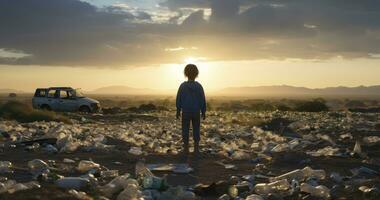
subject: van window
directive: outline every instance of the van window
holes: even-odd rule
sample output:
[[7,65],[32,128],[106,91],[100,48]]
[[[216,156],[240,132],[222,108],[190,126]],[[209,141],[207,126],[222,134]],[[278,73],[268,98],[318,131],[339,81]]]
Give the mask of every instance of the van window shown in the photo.
[[60,98],[63,99],[69,99],[69,95],[67,91],[63,90],[60,90]]
[[48,98],[59,98],[58,94],[59,96],[59,94],[57,90],[49,90],[48,94]]
[[46,97],[46,93],[47,91],[43,89],[40,89],[36,90],[36,91],[34,96],[37,97]]

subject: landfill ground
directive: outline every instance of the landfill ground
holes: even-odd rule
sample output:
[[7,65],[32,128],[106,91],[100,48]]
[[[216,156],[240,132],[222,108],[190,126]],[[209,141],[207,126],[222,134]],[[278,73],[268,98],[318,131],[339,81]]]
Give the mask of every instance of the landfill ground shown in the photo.
[[[379,173],[380,161],[380,133],[379,124],[380,114],[364,114],[344,112],[305,113],[291,112],[211,112],[202,126],[201,156],[190,155],[186,157],[179,153],[181,147],[179,123],[171,112],[155,112],[144,114],[100,115],[72,115],[73,125],[54,122],[39,122],[23,124],[13,121],[0,121],[0,130],[2,131],[0,161],[11,161],[13,173],[2,173],[1,176],[22,183],[37,180],[40,186],[11,193],[2,191],[0,199],[106,199],[98,188],[107,184],[113,178],[102,178],[98,172],[104,170],[118,170],[120,175],[127,173],[134,175],[137,161],[142,160],[147,164],[165,164],[188,163],[194,171],[180,174],[167,171],[160,172],[152,171],[155,176],[166,177],[170,187],[180,186],[196,194],[195,199],[217,199],[229,190],[210,189],[210,185],[219,181],[237,185],[241,183],[244,175],[252,175],[250,191],[230,199],[244,199],[247,195],[256,193],[254,187],[257,183],[269,183],[269,178],[308,166],[314,169],[323,169],[327,175],[322,178],[305,177],[305,180],[299,180],[299,185],[304,182],[314,186],[323,185],[329,189],[329,197],[318,196],[299,190],[287,195],[277,195],[275,191],[270,194],[259,194],[265,199],[380,199],[378,188],[380,187]],[[73,177],[84,175],[76,169],[80,160],[90,160],[102,166],[94,174],[98,181],[95,186],[86,187],[76,190],[86,192],[86,196],[80,198],[59,187],[53,182],[45,181],[31,173],[27,162],[36,159],[40,159],[48,163],[50,173]],[[23,142],[42,138],[55,138],[59,140],[53,145],[59,152],[52,152],[46,149],[43,144],[36,148]],[[231,183],[230,176],[237,176],[239,181]],[[114,193],[109,199],[124,199]],[[359,142],[361,149],[354,151],[354,145]],[[74,159],[75,163],[64,162],[64,158]],[[202,183],[204,190],[197,189],[196,185]],[[130,152],[136,146],[141,152]],[[330,174],[338,174],[339,178],[333,178]],[[261,119],[263,123],[255,124],[257,119]],[[367,186],[367,190],[358,189],[362,186]],[[231,169],[221,164],[231,164]],[[68,148],[74,143],[75,148]],[[171,199],[185,199],[179,197]]]

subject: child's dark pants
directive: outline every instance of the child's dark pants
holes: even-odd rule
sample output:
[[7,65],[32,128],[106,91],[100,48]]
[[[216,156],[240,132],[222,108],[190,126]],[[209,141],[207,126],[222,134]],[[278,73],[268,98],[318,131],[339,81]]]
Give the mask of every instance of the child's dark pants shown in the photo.
[[182,137],[185,147],[188,147],[189,141],[189,136],[190,122],[191,122],[193,130],[193,136],[194,144],[198,145],[200,140],[200,112],[183,112],[182,115]]

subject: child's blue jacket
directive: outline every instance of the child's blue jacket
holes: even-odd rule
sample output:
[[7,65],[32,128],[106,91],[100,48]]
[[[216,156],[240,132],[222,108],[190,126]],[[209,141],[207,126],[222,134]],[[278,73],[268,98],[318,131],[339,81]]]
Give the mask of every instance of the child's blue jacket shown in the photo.
[[195,81],[184,81],[180,86],[178,90],[176,101],[177,112],[200,112],[205,115],[206,109],[206,102],[204,90],[201,84]]

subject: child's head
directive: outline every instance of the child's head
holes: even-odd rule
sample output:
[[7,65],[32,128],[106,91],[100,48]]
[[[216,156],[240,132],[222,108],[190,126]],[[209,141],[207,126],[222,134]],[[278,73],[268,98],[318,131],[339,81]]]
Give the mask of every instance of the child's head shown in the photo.
[[184,72],[185,76],[190,80],[195,80],[195,77],[196,79],[199,73],[199,71],[196,65],[192,64],[187,64],[184,70]]

